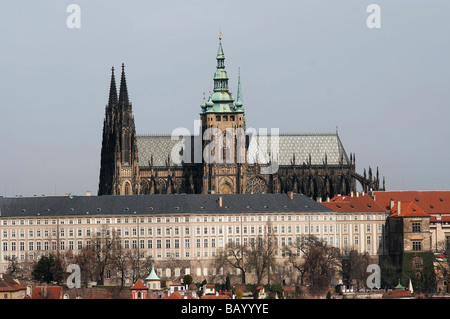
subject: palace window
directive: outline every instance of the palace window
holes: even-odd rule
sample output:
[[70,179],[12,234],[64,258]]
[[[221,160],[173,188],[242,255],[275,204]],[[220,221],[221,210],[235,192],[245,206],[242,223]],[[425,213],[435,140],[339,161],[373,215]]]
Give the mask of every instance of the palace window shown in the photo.
[[412,225],[412,232],[421,232],[421,223],[419,222],[413,222]]
[[413,241],[412,245],[413,249],[413,251],[418,251],[422,250],[421,247],[421,241]]

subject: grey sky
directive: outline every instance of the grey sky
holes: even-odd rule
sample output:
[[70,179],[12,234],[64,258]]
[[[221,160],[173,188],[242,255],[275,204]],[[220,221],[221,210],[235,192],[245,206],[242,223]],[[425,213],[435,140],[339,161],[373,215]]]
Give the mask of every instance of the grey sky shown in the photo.
[[[98,185],[101,137],[105,106],[107,102],[111,67],[125,63],[128,87],[138,134],[170,134],[175,127],[193,128],[193,121],[198,119],[203,92],[212,89],[219,30],[223,32],[223,45],[232,92],[236,95],[238,67],[240,68],[247,127],[277,128],[286,133],[321,133],[338,131],[347,153],[356,153],[357,172],[362,173],[364,168],[379,166],[381,176],[385,176],[388,190],[433,190],[450,189],[450,142],[450,2],[446,0],[420,1],[415,0],[333,1],[118,1],[45,0],[39,1],[10,1],[0,6],[0,195],[84,194],[88,190],[96,194]],[[71,2],[81,6],[81,29],[68,29],[66,8]],[[368,29],[366,6],[376,2],[381,8],[381,29]]]

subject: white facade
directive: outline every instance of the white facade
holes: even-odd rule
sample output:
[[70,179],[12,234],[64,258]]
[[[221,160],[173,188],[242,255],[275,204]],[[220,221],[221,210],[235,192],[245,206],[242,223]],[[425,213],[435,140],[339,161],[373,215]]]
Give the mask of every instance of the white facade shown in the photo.
[[[7,257],[16,257],[19,262],[34,261],[44,255],[59,252],[62,257],[69,251],[76,253],[86,246],[91,245],[92,237],[105,229],[109,232],[115,231],[120,238],[124,249],[138,250],[141,258],[150,258],[154,261],[157,274],[161,279],[176,279],[188,274],[198,279],[230,273],[238,275],[235,269],[215,269],[212,265],[218,251],[230,242],[247,245],[268,233],[270,227],[270,231],[275,237],[278,248],[276,255],[279,260],[283,260],[282,246],[295,244],[296,238],[302,235],[315,235],[331,245],[341,249],[351,248],[374,255],[383,254],[385,246],[384,228],[387,212],[341,213],[331,212],[309,213],[260,213],[204,214],[200,212],[196,214],[183,215],[179,214],[129,216],[131,215],[59,216],[18,218],[0,217],[0,272],[6,271],[8,264]],[[174,262],[168,267],[163,266],[169,261]],[[188,262],[182,265],[181,261]]]

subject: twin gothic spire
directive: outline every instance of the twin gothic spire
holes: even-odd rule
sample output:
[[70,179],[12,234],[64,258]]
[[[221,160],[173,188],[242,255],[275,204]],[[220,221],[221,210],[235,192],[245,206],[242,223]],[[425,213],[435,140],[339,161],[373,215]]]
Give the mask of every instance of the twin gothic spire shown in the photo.
[[108,106],[115,109],[115,108],[126,109],[130,104],[128,94],[127,84],[126,80],[125,71],[125,67],[122,62],[122,69],[120,85],[119,95],[117,95],[117,90],[114,71],[114,67],[112,67],[111,79]]

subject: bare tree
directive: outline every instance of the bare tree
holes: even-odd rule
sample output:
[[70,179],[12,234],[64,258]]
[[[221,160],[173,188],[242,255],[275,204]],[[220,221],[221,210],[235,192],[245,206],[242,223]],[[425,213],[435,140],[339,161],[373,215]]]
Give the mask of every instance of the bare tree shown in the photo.
[[338,266],[339,264],[340,272],[344,284],[349,285],[356,285],[357,290],[364,285],[368,275],[367,271],[367,267],[370,263],[370,257],[368,253],[360,253],[354,249],[340,251],[339,261]]
[[251,271],[256,274],[257,283],[260,284],[265,277],[270,278],[270,269],[275,266],[276,242],[274,234],[271,231],[271,223],[268,222],[265,233],[256,237],[251,237],[249,243],[241,243],[237,244],[232,242],[228,243],[225,248],[219,251],[216,257],[216,268],[227,266],[240,270],[241,282],[246,285],[246,277],[248,272]]
[[124,249],[124,248],[119,238],[112,243],[112,250],[110,264],[110,269],[117,279],[118,278],[120,281],[120,289],[123,288],[127,277],[128,271],[127,271],[130,263],[132,252],[128,249]]
[[258,286],[266,276],[270,282],[270,271],[276,264],[275,260],[275,256],[277,248],[275,238],[273,233],[271,231],[270,224],[269,222],[265,236],[258,236],[254,241],[252,240],[247,250],[248,261],[248,265],[250,269],[254,271],[256,275]]
[[96,262],[96,271],[98,279],[99,279],[100,285],[104,284],[105,271],[107,267],[111,262],[113,254],[113,250],[117,245],[117,241],[120,240],[115,231],[108,229],[105,225],[99,231],[98,229],[92,238],[92,245],[91,247],[95,254]]
[[241,273],[241,280],[244,285],[246,282],[246,274],[248,269],[247,256],[247,247],[244,245],[231,242],[227,244],[222,250],[219,250],[216,256],[216,269],[225,266],[230,266],[234,268],[239,269]]
[[329,286],[337,265],[339,254],[339,249],[329,245],[327,243],[315,236],[309,235],[298,236],[295,246],[284,246],[284,253],[288,255],[287,263],[290,264],[300,272],[300,284],[304,285],[305,283],[309,284],[312,289],[316,291],[320,291]]
[[96,255],[94,251],[90,247],[84,246],[79,253],[74,256],[74,262],[80,267],[81,277],[81,281],[85,283],[96,280]]
[[16,256],[10,257],[12,256],[5,256],[5,260],[8,261],[7,274],[13,276],[17,276],[20,272],[20,264],[17,257]]

